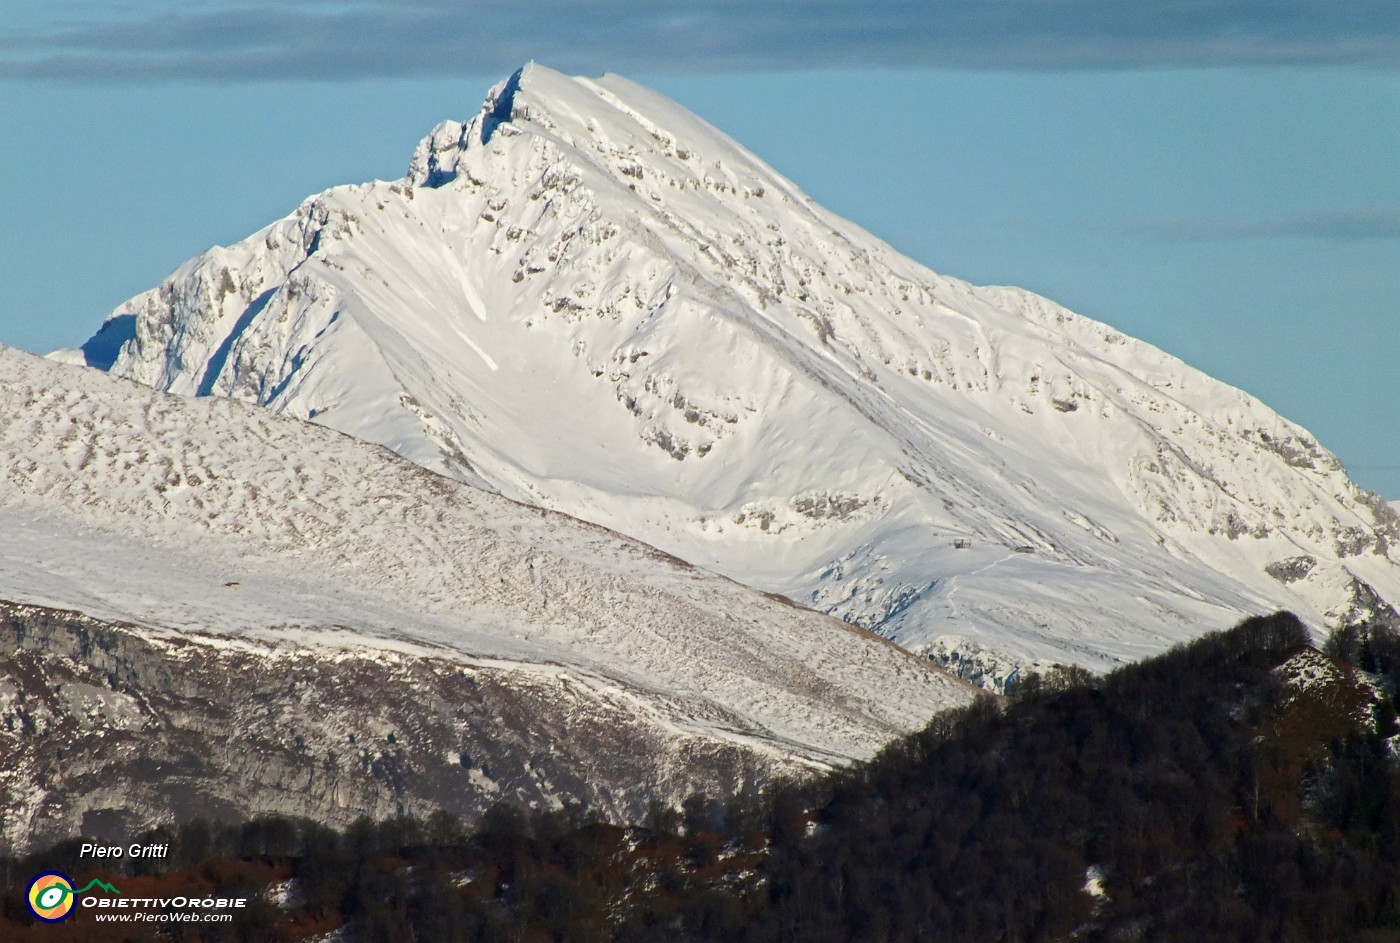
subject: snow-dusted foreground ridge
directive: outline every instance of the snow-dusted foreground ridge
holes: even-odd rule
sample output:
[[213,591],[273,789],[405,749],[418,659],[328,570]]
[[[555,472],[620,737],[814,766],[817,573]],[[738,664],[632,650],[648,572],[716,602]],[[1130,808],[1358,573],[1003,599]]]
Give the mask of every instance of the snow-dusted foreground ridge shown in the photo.
[[613,532],[489,494],[424,470],[379,447],[238,402],[171,396],[97,373],[0,347],[0,600],[63,609],[146,627],[151,639],[193,633],[209,645],[275,644],[318,658],[339,652],[399,652],[566,681],[586,697],[621,705],[675,736],[724,741],[780,758],[822,763],[865,757],[895,734],[921,727],[936,710],[969,701],[972,689],[881,639],[704,572]]
[[1288,607],[1319,628],[1400,601],[1396,512],[1354,484],[1311,436],[1250,398],[1147,345],[1016,288],[980,288],[933,273],[819,206],[735,143],[667,100],[614,75],[587,81],[531,65],[492,91],[480,113],[465,123],[445,122],[417,147],[406,179],[330,189],[244,242],[196,257],[155,289],[121,306],[82,351],[84,361],[177,394],[240,398],[386,445],[415,462],[516,499],[603,524],[694,562],[994,675],[1041,658],[1104,667],[1255,612]]

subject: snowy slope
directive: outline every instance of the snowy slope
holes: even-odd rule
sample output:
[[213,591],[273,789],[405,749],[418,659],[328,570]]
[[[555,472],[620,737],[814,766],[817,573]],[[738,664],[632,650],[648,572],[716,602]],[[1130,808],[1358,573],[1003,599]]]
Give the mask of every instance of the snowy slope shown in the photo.
[[548,677],[567,676],[574,687],[632,705],[638,715],[680,734],[732,742],[773,755],[826,763],[868,755],[892,735],[920,727],[935,710],[970,700],[971,688],[891,645],[833,619],[776,601],[607,530],[484,493],[419,468],[376,446],[235,401],[173,397],[104,375],[0,349],[0,599],[147,625],[153,638],[192,632],[211,644],[280,643],[317,658],[343,650],[420,654]]
[[574,79],[531,65],[495,89],[470,122],[445,122],[417,147],[406,179],[330,189],[247,241],[194,258],[157,288],[122,305],[80,354],[85,361],[167,391],[245,399],[385,445],[425,467],[630,534],[697,564],[795,599],[999,679],[1015,664],[1051,659],[1103,668],[1247,614],[1286,606],[1318,627],[1400,598],[1400,572],[1389,548],[1400,536],[1395,511],[1355,485],[1311,436],[1253,400],[1143,343],[1016,288],[980,288],[932,272],[819,206],[731,140],[669,101],[621,78]]

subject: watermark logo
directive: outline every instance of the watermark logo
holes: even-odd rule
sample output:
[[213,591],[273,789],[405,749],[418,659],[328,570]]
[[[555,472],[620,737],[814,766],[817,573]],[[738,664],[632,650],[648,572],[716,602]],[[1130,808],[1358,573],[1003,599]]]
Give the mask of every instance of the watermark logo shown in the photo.
[[27,900],[29,908],[36,918],[44,922],[57,923],[70,916],[74,908],[75,898],[74,889],[71,879],[59,872],[46,872],[35,877],[29,886],[27,894]]
[[74,909],[76,897],[98,887],[110,894],[120,895],[120,891],[112,885],[95,878],[82,888],[75,891],[71,878],[61,872],[51,871],[36,876],[30,883],[26,897],[29,908],[36,918],[47,923],[57,923],[69,917]]

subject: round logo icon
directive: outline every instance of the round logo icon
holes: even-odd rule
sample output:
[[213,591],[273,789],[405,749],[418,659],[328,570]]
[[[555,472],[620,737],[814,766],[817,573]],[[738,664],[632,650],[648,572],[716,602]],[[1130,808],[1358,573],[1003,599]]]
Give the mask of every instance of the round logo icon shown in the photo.
[[59,872],[51,871],[39,875],[30,883],[27,894],[27,903],[32,913],[41,921],[52,923],[59,922],[69,917],[74,907],[74,889],[71,879]]

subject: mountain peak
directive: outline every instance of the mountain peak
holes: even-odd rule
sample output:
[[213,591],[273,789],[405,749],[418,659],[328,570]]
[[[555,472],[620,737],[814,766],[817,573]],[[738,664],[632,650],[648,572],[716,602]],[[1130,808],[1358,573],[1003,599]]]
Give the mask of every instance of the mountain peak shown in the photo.
[[[484,162],[486,153],[515,150],[499,141],[497,136],[524,137],[534,157],[513,153],[507,161],[516,168],[548,161],[580,167],[589,184],[641,193],[644,175],[653,174],[657,183],[644,193],[654,203],[666,202],[662,187],[686,189],[701,179],[712,194],[747,193],[775,188],[798,202],[809,204],[809,199],[752,154],[708,124],[666,98],[611,72],[597,78],[571,77],[531,62],[491,88],[477,114],[466,121],[442,121],[416,148],[406,177],[417,187],[439,188],[454,182],[464,185],[458,174],[469,154]],[[477,173],[472,179],[489,179]]]
[[437,188],[455,179],[457,163],[462,152],[473,142],[488,144],[497,127],[515,118],[515,98],[528,74],[534,87],[536,76],[550,82],[557,80],[568,81],[565,77],[530,61],[490,89],[477,116],[466,123],[449,119],[439,123],[419,144],[412,158],[407,176],[415,186]]
[[1161,649],[1202,626],[1224,628],[1246,614],[1288,607],[1318,626],[1351,613],[1357,580],[1385,601],[1400,600],[1399,529],[1383,503],[1362,493],[1315,439],[1248,397],[1146,344],[1017,288],[980,288],[935,273],[817,205],[746,149],[674,103],[617,75],[574,79],[532,63],[495,86],[474,118],[442,123],[417,147],[407,180],[334,188],[240,245],[209,252],[117,310],[132,334],[111,359],[111,371],[175,392],[240,397],[380,444],[441,473],[626,533],[695,563],[841,617],[994,678],[1043,659],[1104,667]]
[[488,143],[495,128],[502,123],[509,122],[514,116],[514,101],[516,93],[520,90],[522,80],[527,68],[534,72],[530,64],[516,71],[498,86],[493,88],[483,104],[480,134],[480,139],[483,144]]
[[547,110],[551,101],[558,102],[566,109],[579,106],[579,79],[574,79],[530,61],[489,90],[477,115],[466,121],[446,120],[438,124],[417,146],[407,175],[415,186],[434,188],[443,186],[456,178],[456,168],[463,152],[471,147],[488,145],[498,128],[530,113],[524,101],[517,105],[517,95],[534,105],[533,113],[540,114]]

